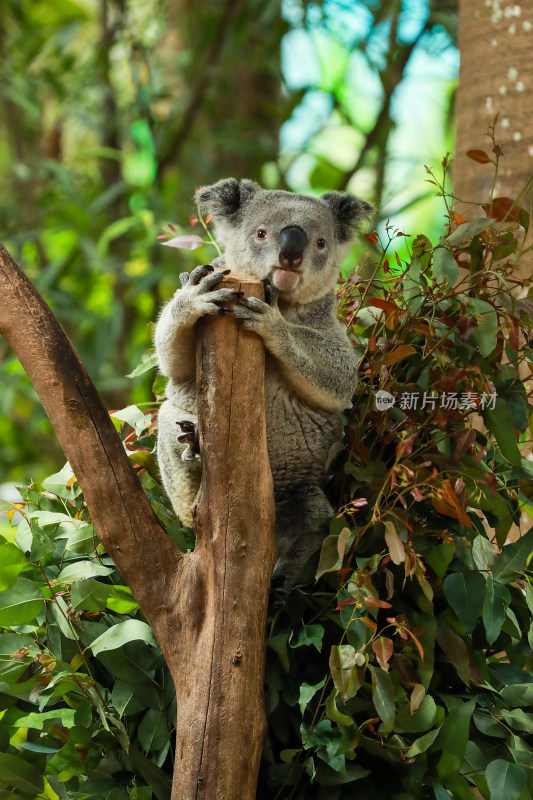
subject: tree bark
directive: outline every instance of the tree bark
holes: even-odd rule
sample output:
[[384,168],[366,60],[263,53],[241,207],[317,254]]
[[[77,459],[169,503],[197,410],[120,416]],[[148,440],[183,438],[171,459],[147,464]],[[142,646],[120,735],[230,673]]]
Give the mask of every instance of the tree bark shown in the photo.
[[[486,135],[490,122],[499,114],[496,137],[503,150],[494,196],[508,196],[515,199],[533,173],[533,146],[531,136],[533,121],[531,58],[533,43],[533,0],[523,0],[519,3],[507,4],[482,0],[461,0],[459,7],[459,42],[461,61],[457,106],[456,159],[454,178],[454,193],[463,201],[488,202],[494,175],[491,164],[479,165],[465,156],[468,149],[483,149],[493,158],[490,141]],[[533,263],[530,252],[521,261],[516,275],[530,274]],[[457,210],[465,216],[479,215],[477,209],[458,203]],[[520,202],[528,209],[531,195]]]
[[[158,640],[176,686],[178,712],[175,769],[171,800],[253,800],[266,724],[263,701],[266,614],[269,583],[275,556],[273,487],[266,444],[264,373],[264,348],[258,336],[237,326],[231,315],[203,320],[199,340],[199,427],[204,473],[196,508],[196,549],[188,555],[179,552],[159,523],[90,378],[56,317],[0,244],[0,330],[20,360],[41,399],[65,453],[80,484],[98,535],[131,589]],[[224,284],[261,297],[262,284],[229,276]]]
[[[195,508],[196,549],[189,557],[193,564],[186,574],[187,586],[181,588],[182,623],[186,630],[175,638],[182,666],[176,677],[178,717],[176,758],[172,800],[254,800],[260,758],[266,726],[263,696],[265,652],[264,638],[269,586],[275,556],[273,484],[267,453],[265,416],[264,349],[258,336],[236,325],[232,316],[204,318],[198,339],[197,368],[200,449],[203,461],[202,481]],[[232,274],[222,283],[250,295],[262,296],[262,283]]]

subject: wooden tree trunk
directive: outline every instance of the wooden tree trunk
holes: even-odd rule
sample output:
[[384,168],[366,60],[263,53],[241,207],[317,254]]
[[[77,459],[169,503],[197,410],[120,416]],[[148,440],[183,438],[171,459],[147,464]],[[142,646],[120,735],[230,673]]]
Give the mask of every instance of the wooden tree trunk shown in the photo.
[[[479,165],[465,156],[468,149],[484,149],[493,158],[490,141],[486,135],[489,124],[498,112],[499,117],[496,130],[497,141],[504,147],[494,194],[515,199],[533,173],[533,142],[531,132],[533,128],[533,76],[531,70],[531,55],[533,47],[533,0],[523,0],[519,3],[500,3],[483,0],[459,0],[459,42],[461,61],[457,106],[454,187],[455,194],[463,201],[487,202],[490,195],[494,172],[491,164]],[[516,275],[530,274],[533,263],[533,253],[526,253]],[[465,216],[479,216],[479,209],[459,203],[458,211]],[[529,210],[530,192],[521,202]]]
[[[0,331],[21,361],[41,399],[82,489],[98,535],[130,588],[157,637],[176,686],[178,716],[172,800],[254,800],[265,725],[263,694],[266,610],[271,573],[275,557],[273,486],[266,445],[264,373],[264,348],[258,336],[237,326],[232,315],[207,319],[202,325],[199,350],[199,424],[203,462],[203,478],[196,509],[197,546],[192,554],[180,554],[159,523],[90,378],[55,316],[0,244]],[[225,284],[262,296],[262,284],[229,276]]]
[[[253,333],[237,326],[232,315],[202,319],[198,340],[197,371],[200,448],[203,464],[201,485],[195,508],[196,549],[187,557],[186,586],[181,586],[181,632],[176,631],[178,669],[175,674],[178,713],[176,758],[172,800],[254,800],[260,759],[266,726],[264,707],[265,624],[270,580],[275,558],[273,483],[267,453],[265,417],[265,354],[261,340]],[[262,296],[262,283],[231,275],[221,284],[244,292],[245,296]]]

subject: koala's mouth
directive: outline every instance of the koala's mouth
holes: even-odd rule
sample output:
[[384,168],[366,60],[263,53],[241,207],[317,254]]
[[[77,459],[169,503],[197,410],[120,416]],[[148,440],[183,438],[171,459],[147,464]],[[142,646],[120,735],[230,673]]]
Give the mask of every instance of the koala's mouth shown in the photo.
[[275,287],[281,291],[293,291],[299,283],[301,278],[301,272],[297,270],[285,269],[277,265],[273,270],[272,275],[272,281]]

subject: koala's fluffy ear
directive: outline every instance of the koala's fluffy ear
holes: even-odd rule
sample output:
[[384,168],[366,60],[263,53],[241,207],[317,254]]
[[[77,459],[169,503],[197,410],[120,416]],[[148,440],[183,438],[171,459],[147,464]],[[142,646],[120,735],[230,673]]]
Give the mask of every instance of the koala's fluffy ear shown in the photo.
[[345,242],[350,240],[360,220],[367,218],[373,212],[373,206],[369,203],[353,195],[338,191],[331,191],[322,195],[321,199],[327,203],[333,212],[338,224],[338,233],[340,242]]
[[239,183],[235,178],[226,178],[214,184],[200,188],[196,195],[197,203],[205,207],[208,214],[212,216],[215,222],[221,221],[237,222],[240,217],[240,212],[243,206],[252,199],[256,192],[260,189],[259,185],[250,180],[243,180]]

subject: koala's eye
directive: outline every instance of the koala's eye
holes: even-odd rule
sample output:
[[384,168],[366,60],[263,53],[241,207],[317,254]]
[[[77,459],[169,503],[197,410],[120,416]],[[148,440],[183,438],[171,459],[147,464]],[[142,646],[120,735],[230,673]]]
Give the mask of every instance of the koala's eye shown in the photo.
[[263,228],[259,228],[256,233],[256,237],[261,240],[262,240],[266,239],[267,235],[267,231]]
[[324,238],[320,238],[316,240],[316,245],[318,249],[324,249],[326,246],[326,242]]

